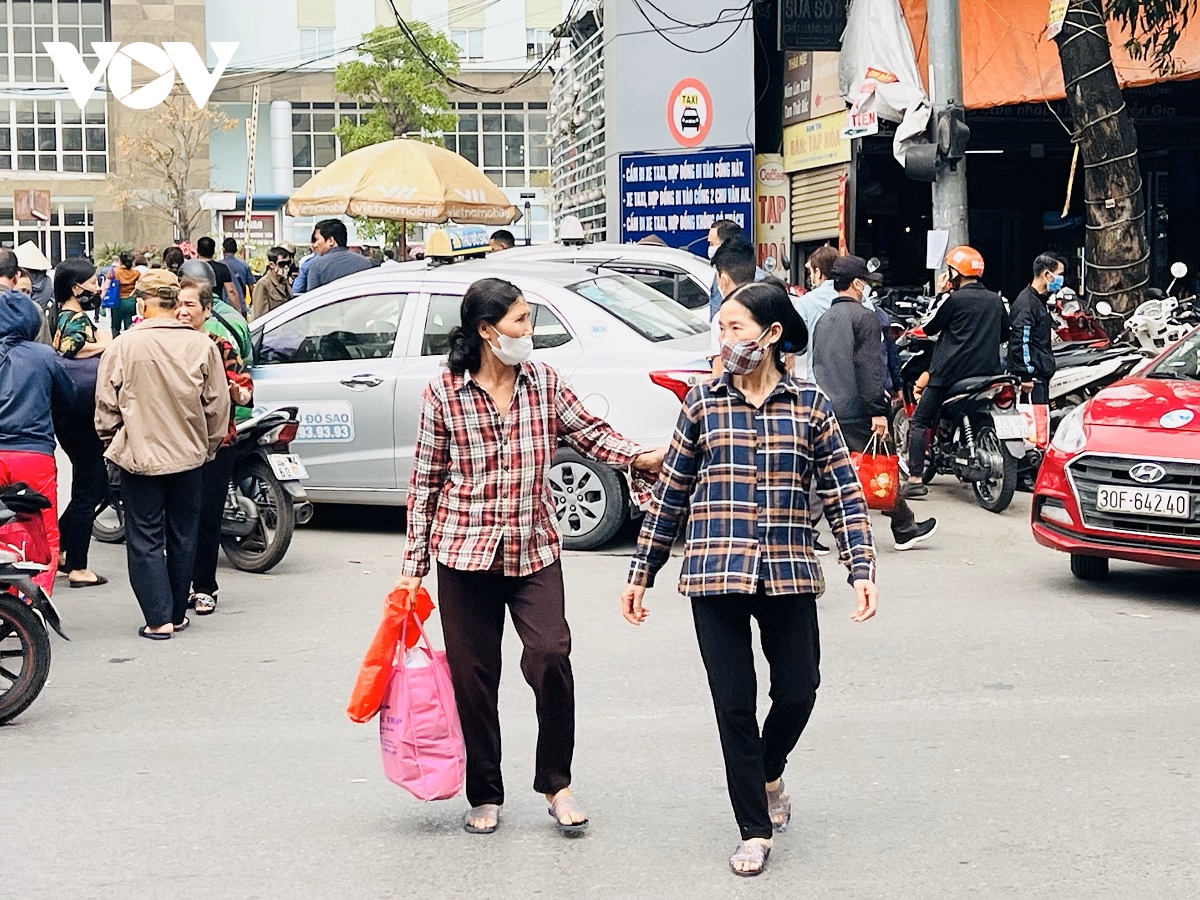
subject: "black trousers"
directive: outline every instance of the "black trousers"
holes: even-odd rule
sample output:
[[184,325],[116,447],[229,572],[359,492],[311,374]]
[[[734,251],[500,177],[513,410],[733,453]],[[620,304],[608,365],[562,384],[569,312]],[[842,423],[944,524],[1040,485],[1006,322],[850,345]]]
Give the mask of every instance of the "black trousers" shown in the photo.
[[925,472],[926,449],[929,443],[930,430],[939,427],[941,408],[948,394],[948,386],[928,386],[923,392],[911,419],[908,446],[909,472],[911,477],[919,477]]
[[439,599],[447,656],[464,735],[467,759],[466,796],[472,806],[504,803],[504,790],[501,772],[501,737],[498,710],[498,693],[501,671],[501,646],[506,606],[523,646],[521,671],[534,693],[539,728],[533,789],[551,795],[570,785],[575,733],[574,679],[570,662],[571,637],[564,613],[564,597],[561,564],[557,562],[527,577],[508,577],[498,572],[472,572],[451,569],[441,564],[437,567]]
[[[903,497],[898,497],[896,504],[892,510],[882,513],[889,519],[893,536],[897,537],[911,530],[915,524],[915,515]],[[840,424],[848,449],[852,452],[863,453],[870,442],[871,434],[869,422],[850,422]]]
[[[820,681],[819,668],[820,649],[815,596],[811,595],[767,596],[761,592],[756,595],[728,595],[691,598],[695,627],[712,695],[724,759],[729,795],[743,840],[772,837],[765,785],[783,776],[788,754],[793,750],[810,718]],[[771,708],[759,733],[757,714],[757,687],[750,622],[751,616],[758,621],[763,652],[769,664]]]
[[159,627],[169,622],[181,624],[185,616],[193,568],[200,511],[201,469],[168,475],[148,476],[121,471],[121,492],[125,515],[127,559],[131,585],[149,627]]
[[72,464],[71,500],[59,518],[61,545],[66,557],[66,566],[71,570],[87,569],[92,530],[97,511],[107,502],[109,495],[109,483],[103,448],[91,419],[65,415],[54,417],[55,435]]
[[224,447],[217,452],[216,457],[201,468],[200,507],[199,525],[192,579],[192,591],[215,596],[219,588],[216,578],[216,572],[220,551],[221,525],[236,453],[232,448]]

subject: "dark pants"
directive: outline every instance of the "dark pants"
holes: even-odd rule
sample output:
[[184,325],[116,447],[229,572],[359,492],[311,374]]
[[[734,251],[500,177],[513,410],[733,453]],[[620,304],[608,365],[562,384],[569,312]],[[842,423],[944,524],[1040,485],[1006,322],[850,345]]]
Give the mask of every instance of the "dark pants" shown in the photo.
[[[885,517],[889,518],[893,536],[897,537],[911,530],[915,524],[915,516],[903,497],[898,497],[896,504],[892,510],[883,512]],[[850,452],[864,453],[871,439],[870,423],[849,422],[841,424],[844,439]]]
[[561,565],[557,562],[527,577],[508,577],[498,572],[470,572],[451,569],[441,564],[437,566],[439,599],[447,655],[464,735],[467,758],[466,797],[472,806],[504,803],[498,699],[501,670],[501,646],[506,605],[523,646],[521,671],[534,692],[539,729],[535,764],[534,791],[551,795],[570,785],[575,731],[574,683],[570,661],[571,637],[564,613],[564,594]]
[[930,442],[930,432],[939,426],[941,408],[948,394],[948,387],[930,385],[924,390],[911,419],[908,446],[909,469],[910,477],[917,478],[922,476],[925,470],[926,449]]
[[71,570],[87,569],[92,529],[97,511],[107,502],[109,495],[109,483],[103,448],[91,419],[67,415],[54,417],[55,433],[72,466],[71,500],[59,519],[62,549],[66,556],[66,567]]
[[130,581],[148,627],[155,628],[170,622],[180,625],[185,617],[193,568],[200,511],[201,469],[168,475],[148,476],[121,471],[121,493],[125,516],[127,557]]
[[111,321],[111,329],[114,337],[118,336],[122,330],[126,330],[132,327],[134,318],[136,314],[136,300],[133,296],[119,300],[118,305],[110,309]]
[[232,448],[224,447],[219,450],[214,459],[201,467],[200,510],[199,527],[192,578],[192,591],[216,596],[219,587],[215,578],[220,550],[221,526],[229,485],[232,475],[235,453]]
[[1036,405],[1045,405],[1049,403],[1049,399],[1048,380],[1034,379],[1029,402]]
[[[729,595],[692,598],[695,627],[712,695],[726,769],[728,791],[743,840],[772,837],[765,785],[782,777],[789,753],[794,749],[812,713],[820,680],[819,667],[820,650],[816,603],[814,595],[765,596],[762,592],[756,595]],[[769,664],[771,706],[760,735],[757,717],[757,686],[750,622],[751,616],[758,621],[763,652]]]

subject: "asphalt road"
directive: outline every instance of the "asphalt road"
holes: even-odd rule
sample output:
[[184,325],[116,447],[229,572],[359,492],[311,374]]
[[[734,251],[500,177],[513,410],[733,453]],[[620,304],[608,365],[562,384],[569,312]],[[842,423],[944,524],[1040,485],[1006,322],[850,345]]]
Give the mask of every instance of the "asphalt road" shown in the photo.
[[421,804],[383,779],[375,725],[352,725],[342,711],[403,547],[398,513],[337,510],[299,532],[288,558],[269,576],[244,575],[222,566],[222,606],[176,640],[154,645],[135,636],[139,615],[124,575],[122,548],[98,547],[93,566],[114,581],[99,590],[59,590],[58,601],[72,642],[55,639],[52,679],[38,703],[0,734],[0,806],[5,824],[0,895],[16,898],[703,897],[766,896],[853,897],[1185,897],[1199,894],[1196,757],[1200,718],[1193,690],[1200,677],[1200,609],[1195,576],[1119,564],[1101,589],[1073,582],[1065,559],[1034,545],[1027,531],[1028,496],[999,518],[974,507],[962,488],[940,484],[920,511],[941,516],[941,533],[921,551],[881,555],[881,615],[865,625],[850,622],[852,596],[836,570],[822,603],[823,679],[815,715],[786,773],[795,808],[792,830],[778,838],[767,875],[744,883],[729,874],[725,861],[737,838],[725,790],[715,728],[687,606],[672,589],[676,564],[649,598],[651,623],[636,631],[616,614],[627,548],[564,558],[579,700],[576,788],[593,820],[583,840],[561,839],[531,789],[534,709],[517,667],[519,646],[509,633],[502,701],[509,798],[500,832],[489,837],[466,836],[459,827],[464,800]]

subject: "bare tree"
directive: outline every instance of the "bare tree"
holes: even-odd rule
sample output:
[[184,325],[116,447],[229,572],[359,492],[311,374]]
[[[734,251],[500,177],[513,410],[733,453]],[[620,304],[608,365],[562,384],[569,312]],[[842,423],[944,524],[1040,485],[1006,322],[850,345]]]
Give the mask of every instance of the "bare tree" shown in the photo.
[[237,127],[237,121],[216,110],[197,106],[183,94],[175,93],[157,109],[154,123],[139,132],[118,137],[117,148],[127,167],[122,173],[113,175],[114,193],[119,202],[137,201],[145,205],[151,214],[172,224],[175,239],[190,240],[204,213],[199,204],[199,196],[207,187],[201,183],[201,161],[206,157],[210,134],[214,131],[228,131]]

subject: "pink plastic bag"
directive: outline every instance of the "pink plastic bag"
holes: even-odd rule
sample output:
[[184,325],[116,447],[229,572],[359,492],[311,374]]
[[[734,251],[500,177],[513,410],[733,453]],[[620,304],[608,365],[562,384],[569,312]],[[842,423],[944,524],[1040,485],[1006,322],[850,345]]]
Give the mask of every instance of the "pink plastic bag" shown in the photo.
[[453,798],[461,792],[465,781],[465,748],[445,652],[433,650],[424,629],[417,620],[423,642],[401,657],[394,668],[380,710],[380,740],[384,771],[387,778],[423,801]]

